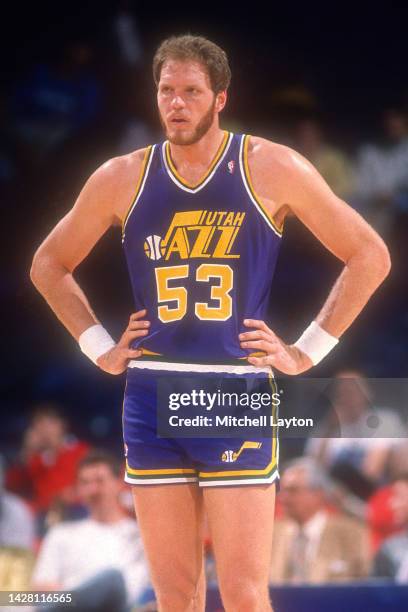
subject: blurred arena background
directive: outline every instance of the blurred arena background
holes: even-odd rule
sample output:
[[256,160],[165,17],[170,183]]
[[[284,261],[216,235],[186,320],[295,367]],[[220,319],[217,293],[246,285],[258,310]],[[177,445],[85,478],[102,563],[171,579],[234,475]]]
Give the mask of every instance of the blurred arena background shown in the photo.
[[[304,593],[308,585],[365,581],[359,596],[354,589],[348,610],[370,600],[369,589],[386,589],[396,611],[407,604],[408,560],[408,443],[406,439],[408,298],[405,267],[408,255],[408,81],[406,73],[406,21],[394,6],[385,4],[369,13],[359,6],[271,5],[267,14],[256,2],[243,8],[237,3],[156,6],[152,3],[110,2],[6,4],[1,22],[0,151],[0,194],[2,214],[0,290],[2,306],[1,378],[2,409],[0,434],[3,480],[2,503],[20,523],[8,522],[6,510],[0,516],[0,589],[29,587],[32,567],[45,536],[62,520],[84,520],[90,506],[76,489],[78,463],[93,446],[122,457],[121,412],[124,377],[111,377],[97,370],[81,352],[30,283],[29,272],[33,252],[55,223],[69,210],[87,177],[104,161],[161,139],[151,69],[151,58],[158,43],[168,35],[188,32],[205,35],[228,51],[233,78],[222,126],[233,131],[260,135],[296,148],[315,164],[335,192],[363,214],[387,241],[393,261],[393,271],[338,346],[312,373],[313,377],[336,378],[333,405],[345,442],[333,442],[330,418],[323,419],[319,439],[282,441],[280,454],[284,477],[276,533],[283,551],[294,547],[289,529],[305,520],[293,497],[301,491],[310,501],[308,519],[318,512],[344,522],[334,528],[333,556],[324,563],[332,572],[271,573],[271,585],[295,585],[277,588],[277,611],[325,609]],[[295,339],[319,309],[341,266],[295,219],[287,222],[270,305],[270,326],[288,342]],[[76,274],[97,314],[115,338],[120,334],[133,307],[119,229],[109,231]],[[339,539],[345,542],[347,532],[368,542],[357,551],[336,548]],[[134,602],[144,603],[152,595],[143,581]],[[210,584],[216,579],[208,538],[208,573]],[[364,428],[373,412],[377,417],[376,435]],[[120,493],[126,514],[132,515],[126,489]],[[321,591],[322,602],[338,597],[326,586]],[[285,485],[285,463],[298,458],[306,462],[288,466]],[[211,610],[221,608],[215,593]],[[388,379],[389,399],[380,380]],[[32,520],[31,536],[22,529]],[[308,477],[320,470],[321,480]]]

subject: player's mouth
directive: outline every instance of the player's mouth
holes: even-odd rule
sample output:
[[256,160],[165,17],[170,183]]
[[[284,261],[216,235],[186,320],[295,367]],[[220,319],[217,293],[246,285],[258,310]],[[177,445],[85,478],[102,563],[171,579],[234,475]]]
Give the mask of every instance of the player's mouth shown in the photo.
[[188,123],[188,122],[186,119],[182,118],[172,118],[170,121],[171,124],[176,125],[182,125]]

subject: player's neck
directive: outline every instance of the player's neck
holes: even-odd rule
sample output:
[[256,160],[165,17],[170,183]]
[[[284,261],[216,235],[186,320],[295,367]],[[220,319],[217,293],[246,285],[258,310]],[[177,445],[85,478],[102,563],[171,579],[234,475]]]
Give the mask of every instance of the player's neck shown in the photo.
[[176,167],[179,168],[186,164],[193,166],[210,166],[211,163],[220,147],[224,137],[224,132],[217,123],[213,125],[199,141],[191,145],[177,145],[170,143],[170,149],[171,157]]

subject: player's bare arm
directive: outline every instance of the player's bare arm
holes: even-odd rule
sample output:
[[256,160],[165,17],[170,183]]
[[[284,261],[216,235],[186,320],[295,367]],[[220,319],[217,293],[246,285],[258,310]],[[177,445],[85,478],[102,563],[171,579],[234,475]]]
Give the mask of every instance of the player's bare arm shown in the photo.
[[[260,138],[251,138],[248,161],[255,191],[277,224],[281,224],[287,214],[295,215],[316,237],[325,247],[344,263],[344,268],[330,292],[322,308],[315,319],[322,329],[338,339],[352,323],[389,272],[391,263],[388,250],[382,239],[356,211],[335,195],[318,172],[303,156],[288,148]],[[246,320],[245,325],[256,330],[240,334],[241,345],[245,348],[261,350],[268,354],[264,357],[247,359],[254,365],[271,365],[284,373],[297,374],[313,366],[311,359],[295,346],[286,344],[262,321]]]
[[[129,155],[116,158],[105,163],[88,179],[71,210],[63,217],[38,248],[34,256],[30,273],[32,281],[57,316],[76,340],[84,331],[99,322],[85,294],[74,278],[73,274],[78,265],[83,261],[98,241],[112,225],[120,225],[134,196],[136,182],[141,171],[145,150],[140,150]],[[129,360],[140,356],[140,352],[129,349],[130,342],[135,338],[146,335],[149,322],[145,320],[146,310],[131,314],[126,330],[116,345],[109,352],[98,359],[97,364],[104,370],[115,375],[125,370]]]

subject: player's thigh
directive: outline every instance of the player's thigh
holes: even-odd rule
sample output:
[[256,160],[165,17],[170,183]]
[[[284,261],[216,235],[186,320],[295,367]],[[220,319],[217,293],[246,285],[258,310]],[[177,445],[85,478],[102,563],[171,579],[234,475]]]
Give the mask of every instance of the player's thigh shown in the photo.
[[177,582],[180,589],[188,590],[190,584],[196,583],[203,569],[203,503],[202,494],[196,483],[132,486],[135,509],[154,586],[158,588]]
[[207,487],[204,492],[204,500],[217,566],[217,573],[221,588],[226,582],[230,587],[232,582],[236,582],[239,586],[243,580],[258,585],[267,585],[271,561],[273,528],[275,501],[275,484],[256,485],[231,487]]

